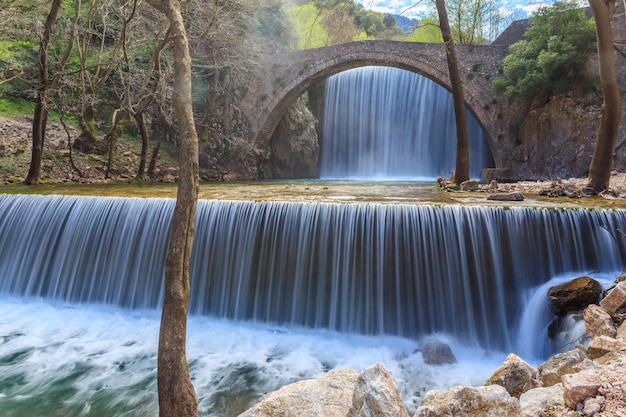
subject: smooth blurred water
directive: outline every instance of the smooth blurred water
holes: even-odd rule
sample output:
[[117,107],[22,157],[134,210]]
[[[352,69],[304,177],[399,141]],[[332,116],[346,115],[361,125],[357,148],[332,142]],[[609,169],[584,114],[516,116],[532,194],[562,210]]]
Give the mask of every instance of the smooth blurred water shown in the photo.
[[[551,279],[589,274],[611,279],[623,268],[625,256],[611,231],[626,228],[625,210],[577,210],[518,207],[439,206],[367,203],[315,203],[200,200],[191,270],[192,289],[188,352],[192,376],[204,416],[232,416],[244,410],[262,394],[299,379],[315,377],[332,368],[349,367],[359,370],[381,361],[394,373],[408,408],[414,408],[426,390],[452,385],[481,385],[511,350],[535,364],[549,354],[545,290]],[[164,266],[173,200],[105,197],[1,195],[0,202],[0,416],[156,416],[155,358]],[[439,367],[425,366],[417,349],[432,335],[449,342],[460,363]]]
[[[441,176],[449,176],[455,166],[456,144],[456,124],[454,114],[452,96],[449,91],[427,78],[409,71],[388,67],[365,67],[342,72],[329,78],[326,83],[323,140],[321,150],[320,177],[324,179],[357,179],[380,180],[394,179],[431,180]],[[494,166],[481,128],[470,112],[466,111],[470,144],[470,175],[479,179],[481,169]]]

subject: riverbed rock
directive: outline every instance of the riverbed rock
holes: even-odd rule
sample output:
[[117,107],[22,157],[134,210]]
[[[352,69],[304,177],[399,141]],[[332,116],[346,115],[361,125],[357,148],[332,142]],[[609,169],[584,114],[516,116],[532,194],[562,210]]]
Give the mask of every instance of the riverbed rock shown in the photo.
[[583,404],[586,399],[596,396],[601,385],[601,384],[596,376],[596,369],[591,370],[587,370],[574,374],[570,374],[562,376],[563,390],[563,398],[567,406],[575,410],[578,404]]
[[609,353],[624,349],[626,349],[626,340],[620,339],[616,339],[606,336],[599,336],[592,339],[589,343],[587,350],[587,354],[590,359],[596,359],[601,357]]
[[519,417],[521,413],[519,400],[509,395],[505,388],[498,385],[476,387],[459,386],[444,390],[435,390],[427,392],[413,417],[448,417],[452,416],[475,417]]
[[522,410],[521,417],[535,417],[540,415],[539,412],[547,407],[551,407],[561,404],[563,401],[563,387],[560,382],[549,387],[540,387],[534,388],[523,393],[520,397],[520,406]]
[[513,191],[515,192],[506,193],[502,193],[490,194],[487,198],[488,200],[501,201],[522,201],[526,198],[524,196],[521,192],[517,191]]
[[287,416],[309,417],[330,416],[347,416],[352,406],[354,390],[360,374],[354,369],[342,369],[340,370],[332,370],[317,379],[299,381],[285,386],[264,396],[254,407],[239,415],[239,417],[264,417]]
[[548,297],[550,304],[550,309],[556,316],[561,317],[570,312],[581,310],[590,304],[597,303],[602,293],[602,287],[599,282],[588,276],[581,276],[565,283],[551,287],[548,291]]
[[469,180],[463,181],[460,185],[460,191],[475,191],[479,189],[479,185],[477,180],[471,179]]
[[590,304],[583,312],[584,323],[587,334],[592,338],[600,336],[607,336],[611,338],[616,338],[617,330],[613,321],[613,319],[606,309],[594,304]]
[[392,374],[382,364],[378,363],[362,371],[357,380],[353,398],[352,407],[347,416],[350,417],[410,417],[403,404],[402,399]]
[[511,396],[518,398],[525,392],[531,389],[541,386],[537,371],[518,356],[514,354],[509,354],[502,365],[498,368],[486,382],[485,386],[494,385],[499,385],[505,388]]
[[623,321],[619,326],[616,333],[616,339],[626,339],[626,321]]
[[582,349],[574,349],[567,352],[557,354],[552,356],[538,367],[538,375],[544,387],[549,387],[561,383],[561,377],[564,375],[574,373],[580,371],[578,365],[588,357]]
[[622,309],[626,307],[626,281],[621,281],[601,300],[600,305],[604,308],[611,313],[617,313]]
[[425,344],[422,353],[424,363],[431,365],[435,365],[452,364],[458,362],[451,350],[450,346],[436,339],[428,339]]

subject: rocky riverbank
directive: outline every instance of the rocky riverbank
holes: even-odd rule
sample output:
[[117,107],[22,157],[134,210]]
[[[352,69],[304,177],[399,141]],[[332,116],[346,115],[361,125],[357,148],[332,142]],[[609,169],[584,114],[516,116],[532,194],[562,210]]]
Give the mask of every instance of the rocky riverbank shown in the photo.
[[[45,183],[95,183],[117,181],[128,181],[136,177],[140,156],[140,145],[137,141],[119,140],[115,148],[109,178],[105,178],[108,156],[101,153],[84,153],[73,149],[71,153],[74,166],[72,166],[68,144],[68,140],[73,142],[79,135],[78,131],[69,124],[67,128],[57,121],[49,121],[44,149],[40,180]],[[21,182],[27,176],[30,164],[32,140],[32,119],[28,117],[20,117],[12,119],[0,117],[0,185]],[[170,153],[161,152],[156,166],[155,175],[151,180],[156,181],[174,181],[177,170],[177,158]]]
[[[626,298],[626,281],[621,281],[598,302],[584,307],[585,328],[591,340],[585,347],[581,345],[570,351],[555,355],[535,369],[513,353],[504,362],[481,387],[462,386],[427,392],[413,416],[418,417],[620,417],[626,416]],[[352,369],[334,370],[317,379],[295,382],[265,396],[253,407],[239,417],[267,417],[282,415],[305,417],[315,416],[378,417],[408,417],[409,413],[404,406],[392,374],[379,362],[360,373]],[[582,281],[578,279],[550,291],[550,299],[556,293],[575,305],[589,296],[588,285],[580,284],[591,282],[585,277]],[[444,366],[451,361],[447,353],[444,360],[438,364],[426,360],[434,366]]]
[[[70,182],[85,183],[120,181],[127,181],[135,178],[139,160],[139,148],[137,144],[121,141],[117,145],[110,178],[105,178],[106,164],[106,155],[86,154],[76,151],[72,153],[74,163],[81,175],[71,166],[68,138],[73,141],[79,133],[70,126],[67,131],[60,122],[49,122],[43,160],[41,181],[55,183]],[[0,184],[21,182],[27,175],[30,162],[32,120],[28,117],[19,117],[14,119],[0,118]],[[550,181],[520,181],[512,183],[499,183],[495,181],[484,185],[473,180],[464,190],[479,193],[499,193],[504,194],[518,192],[530,195],[542,195],[554,197],[582,198],[586,196],[586,178],[561,179],[557,178]],[[157,165],[156,174],[152,181],[174,181],[177,174],[177,158],[162,153]],[[611,177],[609,189],[600,196],[607,199],[626,199],[626,174],[614,171]],[[452,191],[459,189],[444,180],[442,188]]]

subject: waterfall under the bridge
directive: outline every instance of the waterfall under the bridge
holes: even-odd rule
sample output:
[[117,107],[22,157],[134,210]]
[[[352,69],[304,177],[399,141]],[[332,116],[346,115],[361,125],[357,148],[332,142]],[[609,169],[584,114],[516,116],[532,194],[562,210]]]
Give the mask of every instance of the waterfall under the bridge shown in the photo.
[[[320,161],[320,177],[324,179],[395,180],[431,180],[443,175],[448,177],[454,168],[456,151],[456,131],[452,95],[445,89],[427,78],[405,70],[387,67],[364,67],[343,72],[328,78],[326,86],[323,134]],[[470,175],[479,179],[481,169],[494,166],[481,128],[469,111],[466,111],[470,141]]]

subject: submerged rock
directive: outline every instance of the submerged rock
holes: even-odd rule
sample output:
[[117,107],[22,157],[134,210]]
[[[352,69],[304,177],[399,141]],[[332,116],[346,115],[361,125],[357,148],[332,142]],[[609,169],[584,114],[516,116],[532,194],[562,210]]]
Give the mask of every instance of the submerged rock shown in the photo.
[[602,293],[602,287],[599,282],[588,276],[581,276],[563,284],[551,287],[548,291],[548,297],[550,304],[550,309],[556,316],[561,317],[570,312],[584,309],[587,305],[597,303]]
[[451,350],[450,346],[438,340],[434,339],[428,339],[425,344],[422,353],[423,360],[425,364],[432,365],[452,364],[457,362],[455,357]]
[[415,414],[414,417],[448,417],[452,416],[475,417],[519,417],[521,413],[520,402],[515,398],[511,397],[505,389],[498,385],[477,387],[459,386],[445,390],[435,390],[427,392]]
[[486,382],[485,386],[498,385],[504,387],[511,396],[518,398],[525,392],[531,389],[541,386],[538,376],[538,371],[524,361],[518,356],[514,354],[509,354],[505,360],[502,366],[500,366]]

